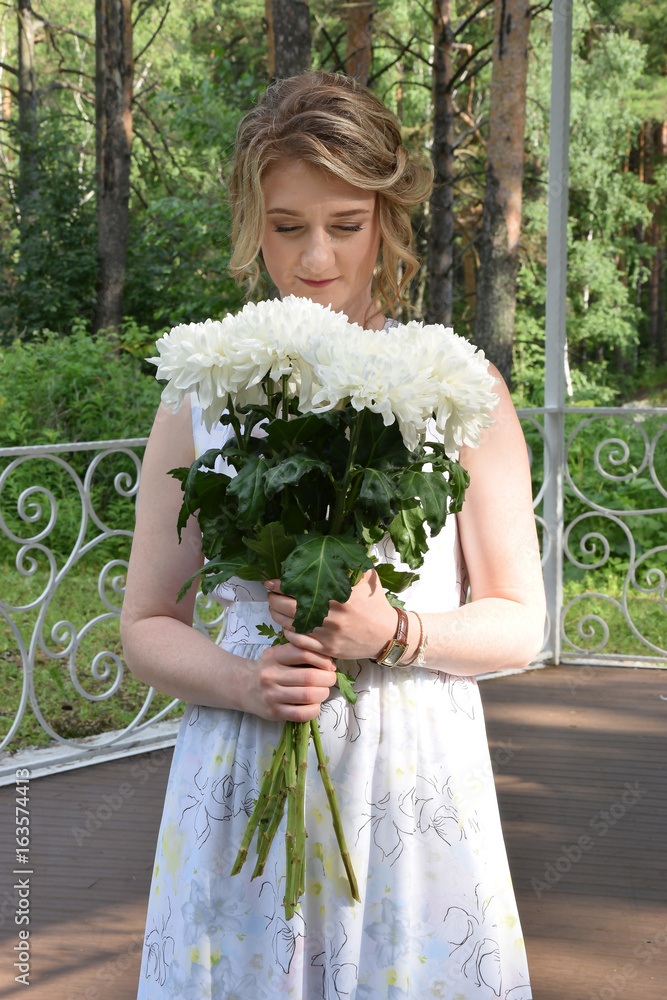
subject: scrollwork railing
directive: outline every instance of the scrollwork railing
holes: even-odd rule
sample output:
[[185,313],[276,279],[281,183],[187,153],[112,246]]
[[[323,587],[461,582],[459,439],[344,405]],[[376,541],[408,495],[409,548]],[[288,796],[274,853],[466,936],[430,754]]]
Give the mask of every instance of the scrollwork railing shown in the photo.
[[[561,659],[667,666],[667,409],[642,407],[598,408],[566,407],[562,478],[564,498],[562,596],[558,613]],[[538,519],[541,490],[550,490],[558,479],[552,456],[559,452],[545,434],[544,425],[535,414],[522,412],[524,430],[535,454],[543,446],[545,475],[539,467],[534,478]],[[545,538],[545,547],[554,543],[554,538]]]
[[[0,475],[0,654],[4,662],[0,704],[0,750],[33,741],[70,746],[80,756],[112,746],[122,749],[155,722],[174,716],[179,701],[160,696],[128,675],[122,657],[118,627],[134,519],[134,506],[146,438],[0,450],[5,466]],[[199,595],[194,626],[212,634],[220,630],[223,616],[219,608]]]

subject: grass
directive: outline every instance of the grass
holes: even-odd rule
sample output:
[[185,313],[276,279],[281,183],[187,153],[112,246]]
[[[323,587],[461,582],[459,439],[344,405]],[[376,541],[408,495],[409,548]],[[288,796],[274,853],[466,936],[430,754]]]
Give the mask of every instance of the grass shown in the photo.
[[[71,572],[53,599],[44,620],[42,649],[37,643],[34,659],[34,687],[38,706],[48,723],[62,737],[76,739],[125,728],[134,718],[145,701],[149,689],[125,668],[119,687],[110,694],[118,678],[119,668],[109,659],[93,671],[93,659],[102,649],[122,657],[117,613],[112,612],[102,604],[97,590],[99,567],[82,565]],[[23,667],[17,640],[6,621],[0,621],[0,738],[4,738],[11,727],[20,703],[23,681]],[[13,566],[2,565],[0,569],[0,592],[5,603],[28,604],[37,597],[47,582],[47,573],[39,572],[29,579],[20,576]],[[49,745],[50,741],[29,705],[19,728],[7,749]],[[81,632],[75,663],[75,676],[86,693],[102,700],[91,702],[79,693],[71,676],[69,657],[59,658],[70,638],[70,630],[62,627],[52,636],[52,628],[61,620],[68,621]],[[12,612],[12,617],[27,647],[37,619],[37,611]],[[151,719],[174,699],[156,692],[146,717]],[[84,625],[97,616],[107,616],[86,631]],[[176,720],[183,712],[181,704],[168,717]],[[119,603],[120,595],[113,595]]]
[[[611,566],[602,571],[582,573],[564,582],[564,606],[577,597],[582,597],[565,614],[565,633],[570,642],[585,655],[616,656],[636,657],[653,656],[658,658],[661,654],[639,639],[628,624],[623,613],[623,590],[625,573]],[[659,592],[645,593],[629,586],[626,601],[629,616],[639,634],[662,651],[662,657],[667,657],[667,611],[661,602]],[[569,660],[578,654],[564,643],[564,654]],[[606,628],[594,619],[594,615],[602,618],[609,633],[605,643]],[[581,627],[583,635],[578,634]]]

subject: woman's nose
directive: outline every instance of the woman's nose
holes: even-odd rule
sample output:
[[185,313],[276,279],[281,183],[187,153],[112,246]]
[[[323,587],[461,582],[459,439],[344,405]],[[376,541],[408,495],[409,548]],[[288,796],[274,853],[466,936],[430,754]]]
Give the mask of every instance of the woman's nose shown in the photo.
[[324,272],[331,264],[334,258],[333,252],[329,244],[326,234],[322,234],[314,233],[308,237],[306,244],[302,249],[301,260],[303,268],[309,273],[315,274]]

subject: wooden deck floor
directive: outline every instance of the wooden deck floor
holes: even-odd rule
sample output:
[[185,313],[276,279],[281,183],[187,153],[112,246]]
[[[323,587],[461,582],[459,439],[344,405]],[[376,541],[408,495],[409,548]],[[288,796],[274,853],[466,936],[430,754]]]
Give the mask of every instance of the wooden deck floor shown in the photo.
[[[667,671],[559,666],[481,683],[507,846],[527,945],[535,1000],[666,1000],[667,991],[667,699]],[[161,751],[34,780],[31,786],[30,980],[32,1000],[134,1000],[153,852],[171,751]],[[0,999],[22,995],[24,987],[14,982],[17,929],[15,923],[13,789],[0,789]]]

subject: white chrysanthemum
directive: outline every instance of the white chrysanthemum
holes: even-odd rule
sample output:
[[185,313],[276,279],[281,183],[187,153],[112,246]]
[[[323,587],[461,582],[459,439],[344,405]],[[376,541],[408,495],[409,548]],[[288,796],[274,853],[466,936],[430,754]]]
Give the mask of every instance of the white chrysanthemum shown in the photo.
[[349,323],[345,315],[304,298],[290,296],[282,300],[271,300],[245,306],[239,313],[217,321],[177,326],[156,344],[160,356],[150,359],[157,367],[156,378],[169,380],[162,396],[165,405],[177,410],[187,393],[196,392],[208,430],[220,419],[230,395],[236,407],[265,400],[262,382],[268,376],[276,384],[287,375],[289,398],[298,396],[300,412],[331,409],[349,403],[358,410],[366,408],[381,415],[386,425],[397,419],[405,444],[412,449],[424,438],[428,421],[435,417],[437,430],[443,435],[448,453],[452,454],[464,444],[478,445],[481,430],[491,423],[491,412],[497,400],[484,354],[446,327],[412,322],[399,329],[372,331]]
[[448,454],[455,454],[464,443],[474,448],[479,446],[481,431],[492,423],[492,412],[499,399],[493,388],[497,380],[488,372],[488,363],[483,353],[462,337],[455,335],[451,329],[436,325],[420,327],[416,324],[410,324],[413,331],[415,350],[430,360],[436,385],[436,398],[434,408],[437,429],[444,437],[445,446]]
[[163,391],[162,398],[165,405],[177,412],[188,392],[196,392],[203,404],[208,406],[215,397],[220,387],[230,381],[233,375],[231,364],[225,353],[224,324],[217,321],[208,320],[202,323],[181,325],[174,328],[157,342],[158,356],[147,359],[156,365],[156,379],[168,379],[168,384]]
[[195,391],[201,404],[204,421],[208,429],[219,419],[227,404],[228,394],[232,396],[236,407],[265,400],[261,382],[267,375],[277,383],[285,375],[289,376],[289,395],[307,398],[311,395],[312,369],[301,357],[301,347],[319,335],[335,339],[347,325],[346,317],[308,299],[290,296],[283,300],[270,300],[246,305],[238,314],[226,316],[221,322],[208,320],[204,323],[177,326],[157,342],[159,357],[148,359],[157,365],[156,378],[169,380],[162,394],[164,404],[177,411],[187,393]]
[[365,408],[382,415],[387,426],[397,420],[406,445],[413,449],[425,432],[427,418],[433,413],[435,390],[429,363],[413,356],[408,361],[406,356],[411,354],[402,335],[393,331],[370,331],[348,323],[346,331],[335,340],[320,338],[304,351],[305,358],[313,365],[313,390],[310,406],[315,410],[332,409],[348,401],[359,411]]

